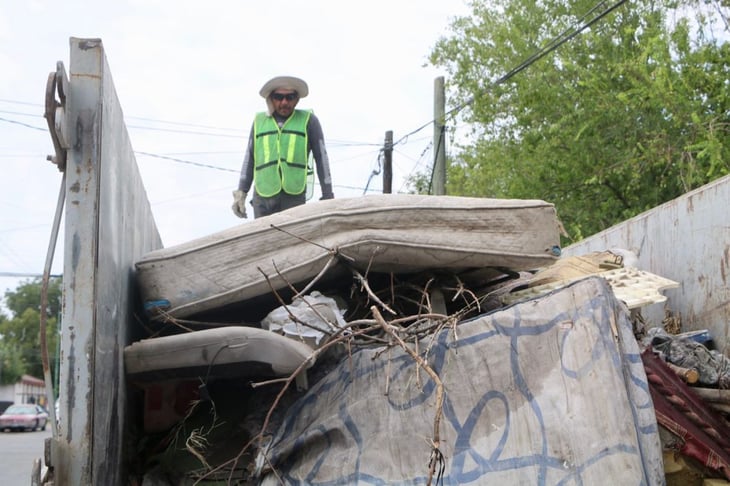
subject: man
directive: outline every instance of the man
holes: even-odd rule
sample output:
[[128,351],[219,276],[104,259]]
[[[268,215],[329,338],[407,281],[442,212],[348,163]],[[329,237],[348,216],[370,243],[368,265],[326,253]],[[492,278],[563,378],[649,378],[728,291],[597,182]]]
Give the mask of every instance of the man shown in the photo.
[[314,159],[323,199],[334,199],[329,164],[322,128],[318,119],[310,110],[296,110],[297,102],[308,95],[308,86],[302,79],[289,76],[279,76],[270,80],[261,88],[260,95],[265,98],[268,110],[257,114],[252,125],[237,190],[233,192],[234,200],[232,207],[234,213],[241,218],[247,218],[245,203],[247,194],[254,185],[252,203],[255,218],[273,214],[305,203],[308,175],[308,162],[310,153]]

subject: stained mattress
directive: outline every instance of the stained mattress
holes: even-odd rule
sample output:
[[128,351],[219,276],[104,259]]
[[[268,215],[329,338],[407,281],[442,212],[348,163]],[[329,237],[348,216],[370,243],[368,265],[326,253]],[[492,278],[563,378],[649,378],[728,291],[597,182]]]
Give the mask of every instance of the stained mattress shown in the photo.
[[554,263],[559,242],[559,224],[554,205],[540,200],[512,200],[447,196],[395,195],[384,194],[313,202],[178,245],[149,252],[135,263],[136,279],[147,310],[164,309],[167,316],[184,317],[243,301],[314,278],[331,262],[333,268],[347,264],[361,270],[388,272],[414,272],[425,269],[457,272],[489,267],[505,268],[516,271],[538,268]]

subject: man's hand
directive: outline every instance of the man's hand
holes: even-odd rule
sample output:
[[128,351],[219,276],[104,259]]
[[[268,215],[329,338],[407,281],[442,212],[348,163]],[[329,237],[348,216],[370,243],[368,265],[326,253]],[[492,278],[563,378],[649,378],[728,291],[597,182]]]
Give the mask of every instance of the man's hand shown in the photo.
[[232,207],[234,214],[240,218],[247,218],[245,203],[247,193],[237,190],[233,192],[234,201]]

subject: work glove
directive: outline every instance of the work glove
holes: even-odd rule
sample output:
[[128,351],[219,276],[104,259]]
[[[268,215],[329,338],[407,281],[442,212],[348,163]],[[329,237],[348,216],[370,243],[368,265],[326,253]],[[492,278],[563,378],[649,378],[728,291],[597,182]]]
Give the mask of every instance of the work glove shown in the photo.
[[234,201],[232,207],[234,214],[240,218],[247,218],[245,203],[247,193],[240,190],[233,191]]

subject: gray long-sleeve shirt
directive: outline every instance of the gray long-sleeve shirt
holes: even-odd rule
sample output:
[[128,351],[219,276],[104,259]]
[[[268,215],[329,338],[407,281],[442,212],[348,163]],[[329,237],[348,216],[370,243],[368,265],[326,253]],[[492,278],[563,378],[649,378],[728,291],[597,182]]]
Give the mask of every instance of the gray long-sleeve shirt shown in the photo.
[[[320,183],[322,194],[324,198],[332,198],[333,194],[329,160],[325,145],[323,131],[320,123],[317,117],[311,113],[307,127],[307,134],[309,142],[309,149],[314,157],[317,175]],[[239,181],[238,189],[248,194],[254,181],[254,161],[253,157],[254,143],[254,126],[252,122],[247,148],[245,153]],[[274,114],[274,118],[281,127],[286,120],[278,115]]]

